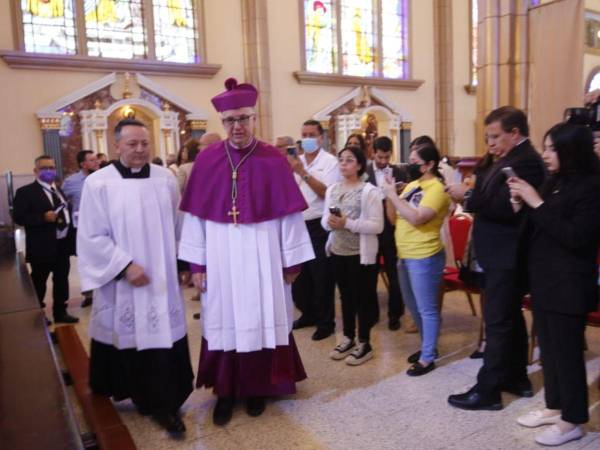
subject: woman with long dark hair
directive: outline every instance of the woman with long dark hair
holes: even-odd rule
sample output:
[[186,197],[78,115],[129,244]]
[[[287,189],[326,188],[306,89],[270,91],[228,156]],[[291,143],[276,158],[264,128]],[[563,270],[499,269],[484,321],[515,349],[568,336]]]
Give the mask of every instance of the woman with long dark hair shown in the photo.
[[445,217],[449,212],[450,198],[446,193],[443,178],[438,168],[440,156],[436,147],[430,144],[424,144],[411,151],[407,168],[411,181],[404,189],[399,198],[396,192],[394,184],[387,179],[382,188],[386,195],[386,213],[389,220],[396,223],[396,241],[398,253],[398,272],[403,299],[414,319],[422,339],[421,350],[410,355],[407,361],[413,365],[406,372],[410,376],[419,376],[429,372],[435,368],[436,350],[440,327],[439,294],[445,260],[444,248],[441,238],[441,228]]
[[366,142],[362,134],[358,133],[354,133],[349,135],[346,142],[344,148],[351,147],[359,148],[363,153],[366,159],[368,159],[368,150]]
[[[344,337],[329,355],[334,360],[345,360],[346,364],[353,366],[360,365],[373,357],[373,352],[370,342],[370,331],[374,323],[376,292],[378,239],[377,235],[383,231],[383,219],[382,198],[379,190],[373,185],[364,181],[362,177],[366,170],[366,158],[359,148],[351,146],[343,149],[339,154],[339,165],[342,181],[331,185],[326,191],[324,212],[321,222],[324,229],[331,231],[326,246],[327,253],[331,255],[335,280],[339,288],[341,299]],[[358,342],[356,342],[356,324],[358,318]]]
[[586,127],[562,123],[551,128],[544,137],[543,160],[550,174],[539,193],[525,181],[515,177],[508,180],[514,210],[526,209],[527,227],[522,240],[527,255],[528,273],[535,325],[539,339],[544,379],[546,408],[518,417],[518,423],[526,427],[551,426],[535,437],[536,442],[545,445],[559,445],[581,438],[584,433],[581,426],[589,420],[586,372],[583,350],[586,314],[598,308],[596,256],[600,242],[600,164],[594,152],[592,132]]

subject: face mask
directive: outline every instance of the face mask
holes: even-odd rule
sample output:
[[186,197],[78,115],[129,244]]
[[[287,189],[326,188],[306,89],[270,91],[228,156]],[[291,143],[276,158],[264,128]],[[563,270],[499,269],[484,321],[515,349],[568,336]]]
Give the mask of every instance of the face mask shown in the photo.
[[317,138],[303,138],[302,141],[302,146],[303,150],[307,153],[312,153],[318,150],[319,149],[318,145]]
[[423,173],[420,171],[421,165],[417,163],[414,163],[410,164],[406,167],[408,172],[409,177],[411,181],[414,181],[422,177]]
[[55,169],[42,169],[39,174],[39,179],[44,182],[50,184],[55,181],[56,177],[57,174]]

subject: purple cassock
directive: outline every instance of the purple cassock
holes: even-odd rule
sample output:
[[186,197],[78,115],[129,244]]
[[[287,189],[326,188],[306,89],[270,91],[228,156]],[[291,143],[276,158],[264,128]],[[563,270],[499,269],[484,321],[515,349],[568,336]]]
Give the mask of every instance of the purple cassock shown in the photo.
[[[188,184],[179,208],[204,220],[225,223],[234,223],[230,214],[232,203],[232,170],[225,151],[227,144],[234,166],[256,145],[255,150],[238,169],[237,182],[238,194],[236,204],[239,214],[237,223],[248,224],[271,220],[304,210],[307,205],[293,177],[291,169],[286,160],[275,147],[253,139],[248,146],[238,149],[224,142],[213,144],[200,153],[196,159]],[[196,387],[213,387],[218,397],[278,396],[295,393],[295,383],[307,378],[293,337],[290,332],[288,345],[248,352],[209,350],[208,343],[203,337]],[[199,267],[195,271],[206,271],[206,267]]]

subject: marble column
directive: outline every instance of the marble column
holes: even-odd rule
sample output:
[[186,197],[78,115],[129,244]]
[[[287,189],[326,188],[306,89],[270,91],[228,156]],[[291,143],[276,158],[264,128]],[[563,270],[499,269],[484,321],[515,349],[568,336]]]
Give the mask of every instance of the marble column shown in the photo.
[[454,129],[453,61],[452,0],[434,0],[434,43],[435,89],[435,110],[436,142],[439,149],[443,155],[453,154],[455,138]]
[[409,153],[409,147],[411,140],[411,130],[412,122],[402,122],[400,125],[400,162],[404,163],[408,163]]
[[[483,121],[488,113],[501,106],[510,105],[527,111],[527,67],[528,63],[527,16],[529,0],[478,0],[478,72],[476,142],[484,142],[484,128]],[[486,147],[482,145],[477,148],[482,150]]]
[[272,142],[272,123],[271,88],[268,25],[266,0],[241,0],[245,77],[245,81],[254,84],[259,92],[257,107],[257,126],[256,133],[259,138],[267,142]]
[[63,178],[63,168],[59,133],[60,129],[60,118],[45,118],[40,120],[43,143],[43,149],[44,155],[48,155],[54,159],[56,165],[57,175],[59,178]]

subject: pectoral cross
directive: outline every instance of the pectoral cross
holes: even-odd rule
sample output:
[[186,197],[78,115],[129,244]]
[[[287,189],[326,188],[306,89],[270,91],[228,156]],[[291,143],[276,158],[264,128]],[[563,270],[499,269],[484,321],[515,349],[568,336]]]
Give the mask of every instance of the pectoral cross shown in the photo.
[[240,213],[237,209],[235,204],[234,203],[230,211],[228,212],[228,216],[233,216],[234,225],[238,226],[237,225],[237,217]]

